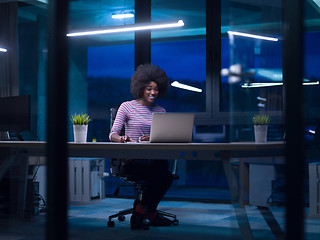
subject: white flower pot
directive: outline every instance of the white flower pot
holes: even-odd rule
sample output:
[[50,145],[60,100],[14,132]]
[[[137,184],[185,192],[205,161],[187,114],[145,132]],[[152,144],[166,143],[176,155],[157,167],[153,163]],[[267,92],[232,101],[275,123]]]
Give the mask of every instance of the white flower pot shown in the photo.
[[88,125],[73,125],[74,138],[74,142],[79,143],[83,143],[87,142],[87,135]]
[[268,125],[254,125],[255,142],[258,143],[262,143],[267,141],[267,133]]

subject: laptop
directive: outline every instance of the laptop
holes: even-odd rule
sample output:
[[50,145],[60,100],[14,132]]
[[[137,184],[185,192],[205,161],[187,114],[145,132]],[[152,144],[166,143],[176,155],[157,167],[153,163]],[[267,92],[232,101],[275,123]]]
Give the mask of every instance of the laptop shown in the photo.
[[152,118],[151,128],[150,135],[150,143],[186,143],[192,141],[192,136],[194,121],[194,113],[153,113]]

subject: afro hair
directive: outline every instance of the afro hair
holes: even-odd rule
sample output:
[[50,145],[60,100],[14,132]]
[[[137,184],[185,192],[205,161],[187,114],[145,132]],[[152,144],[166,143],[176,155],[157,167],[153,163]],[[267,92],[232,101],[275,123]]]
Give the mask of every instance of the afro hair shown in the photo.
[[166,93],[169,87],[169,80],[164,70],[160,69],[160,67],[159,66],[155,66],[151,64],[145,64],[138,66],[135,72],[131,78],[131,92],[136,100],[143,96],[144,90],[148,83],[152,81],[156,83],[158,87],[159,91],[158,97],[163,97]]

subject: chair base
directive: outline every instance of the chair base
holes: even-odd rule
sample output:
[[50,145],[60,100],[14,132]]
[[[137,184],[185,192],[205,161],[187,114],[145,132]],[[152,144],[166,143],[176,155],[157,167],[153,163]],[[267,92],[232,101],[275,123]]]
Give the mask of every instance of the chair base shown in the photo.
[[[122,210],[117,213],[110,216],[107,218],[109,219],[107,224],[109,228],[110,227],[114,227],[115,225],[114,221],[111,219],[116,218],[118,218],[118,221],[124,221],[125,219],[125,215],[127,215],[132,214],[134,210],[133,208],[129,208],[129,209]],[[175,214],[173,214],[160,210],[158,210],[158,214],[159,213],[166,217],[173,218],[173,225],[178,225],[179,222]]]

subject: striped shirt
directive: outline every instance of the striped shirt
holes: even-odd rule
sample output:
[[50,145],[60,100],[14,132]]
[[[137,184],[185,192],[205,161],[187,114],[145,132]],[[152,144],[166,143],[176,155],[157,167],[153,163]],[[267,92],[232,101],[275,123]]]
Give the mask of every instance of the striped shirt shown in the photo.
[[163,107],[156,105],[150,107],[142,105],[135,100],[133,100],[122,103],[119,108],[113,125],[109,135],[110,141],[112,134],[116,133],[120,134],[122,128],[125,126],[125,134],[133,140],[138,142],[140,137],[144,135],[150,135],[150,131],[152,118],[152,113],[157,112],[165,112],[165,109]]

